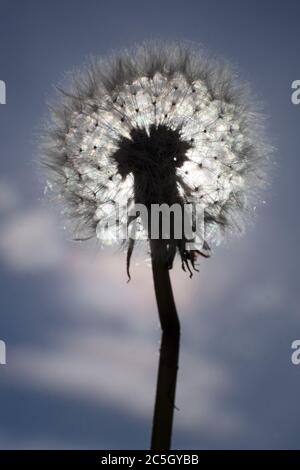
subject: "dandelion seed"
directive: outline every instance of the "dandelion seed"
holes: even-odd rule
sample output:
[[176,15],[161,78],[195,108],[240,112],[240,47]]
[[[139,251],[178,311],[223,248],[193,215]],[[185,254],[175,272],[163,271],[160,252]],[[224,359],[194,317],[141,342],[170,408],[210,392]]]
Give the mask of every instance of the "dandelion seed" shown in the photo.
[[[52,119],[45,134],[43,149],[43,160],[50,169],[48,179],[54,193],[65,203],[65,214],[73,223],[74,238],[98,237],[97,223],[106,224],[99,216],[111,219],[108,210],[98,211],[112,200],[125,212],[132,197],[144,204],[184,202],[199,203],[199,188],[202,195],[201,202],[205,215],[204,233],[198,234],[200,239],[208,244],[219,243],[227,233],[243,229],[246,218],[252,213],[258,198],[259,190],[264,184],[264,168],[270,151],[261,134],[261,116],[256,112],[243,86],[237,83],[227,65],[210,60],[196,49],[183,45],[164,45],[152,43],[122,53],[106,61],[96,60],[74,75],[68,91],[62,93],[61,99],[52,111]],[[110,229],[120,235],[117,239],[122,243],[122,235],[128,221],[124,218],[120,224],[110,224]],[[77,197],[81,197],[86,204],[84,210]],[[184,249],[177,244],[176,249],[184,256]],[[79,169],[85,179],[76,178]],[[63,159],[62,154],[67,154],[69,158]],[[136,179],[140,185],[137,193]],[[121,176],[115,179],[112,175]]]

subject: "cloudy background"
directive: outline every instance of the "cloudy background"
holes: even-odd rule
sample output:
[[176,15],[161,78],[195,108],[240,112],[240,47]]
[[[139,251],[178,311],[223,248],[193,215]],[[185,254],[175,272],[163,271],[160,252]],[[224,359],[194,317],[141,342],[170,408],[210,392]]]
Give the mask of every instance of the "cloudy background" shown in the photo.
[[33,1],[0,0],[0,78],[7,84],[7,105],[0,105],[0,302],[0,338],[7,343],[7,366],[0,366],[0,448],[90,448],[105,449],[148,448],[149,442],[160,336],[150,268],[136,258],[132,266],[132,282],[126,285],[124,254],[100,250],[96,246],[72,243],[62,229],[58,214],[43,201],[43,188],[35,167],[37,130],[45,113],[45,101],[53,92],[52,86],[61,80],[64,72],[81,63],[88,54],[105,54],[115,48],[148,38],[187,39],[201,43],[239,67],[242,77],[251,82],[269,117],[269,133],[276,150],[276,164],[272,170],[272,185],[266,193],[266,203],[259,211],[256,223],[243,238],[235,239],[216,249],[211,260],[202,260],[200,273],[190,281],[177,266],[172,275],[182,324],[182,343],[173,444],[175,448],[299,448],[300,413],[300,368],[291,363],[291,342],[300,337],[299,296],[299,141],[300,106],[291,105],[291,81],[300,78],[298,46],[300,42],[299,16],[300,6],[298,1],[170,0],[135,1],[71,0]]

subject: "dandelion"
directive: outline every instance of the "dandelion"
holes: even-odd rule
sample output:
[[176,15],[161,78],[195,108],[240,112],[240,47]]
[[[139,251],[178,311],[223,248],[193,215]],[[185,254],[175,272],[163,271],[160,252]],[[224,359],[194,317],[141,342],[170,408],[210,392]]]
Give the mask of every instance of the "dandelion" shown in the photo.
[[[191,274],[199,255],[209,257],[211,245],[218,243],[229,233],[243,230],[245,220],[252,214],[265,182],[265,169],[270,149],[264,138],[261,117],[251,103],[246,86],[239,83],[228,65],[211,58],[197,48],[186,44],[173,44],[147,43],[105,60],[92,59],[82,70],[74,72],[68,90],[60,90],[60,100],[51,109],[51,119],[46,128],[42,146],[43,162],[49,170],[47,185],[51,193],[63,204],[65,217],[70,221],[75,240],[95,237],[104,243],[120,243],[127,247],[127,269],[129,277],[130,260],[136,241],[145,239],[151,254],[155,292],[163,334],[162,338],[151,448],[155,450],[170,449],[179,349],[180,328],[169,276],[176,254],[180,256],[183,269]],[[185,234],[178,238],[174,236],[175,215],[172,220],[169,237],[165,238],[160,224],[157,240],[151,236],[150,225],[134,207],[141,205],[150,211],[154,204],[172,206],[177,204],[184,210],[185,203],[201,206],[201,225],[197,224],[197,214],[190,215],[189,222],[192,228],[192,248]],[[128,229],[134,226],[129,236]]]

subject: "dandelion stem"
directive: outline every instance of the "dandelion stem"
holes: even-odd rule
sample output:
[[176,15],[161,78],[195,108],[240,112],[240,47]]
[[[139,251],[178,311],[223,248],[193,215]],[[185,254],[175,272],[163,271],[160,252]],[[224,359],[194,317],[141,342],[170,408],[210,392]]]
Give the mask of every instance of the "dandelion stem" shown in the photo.
[[152,431],[151,450],[160,451],[166,451],[171,448],[171,444],[173,417],[175,405],[175,396],[179,355],[180,337],[180,325],[174,300],[170,278],[168,269],[166,265],[156,253],[156,246],[154,241],[151,241],[152,268],[153,272],[154,285],[160,321],[162,332],[156,394]]

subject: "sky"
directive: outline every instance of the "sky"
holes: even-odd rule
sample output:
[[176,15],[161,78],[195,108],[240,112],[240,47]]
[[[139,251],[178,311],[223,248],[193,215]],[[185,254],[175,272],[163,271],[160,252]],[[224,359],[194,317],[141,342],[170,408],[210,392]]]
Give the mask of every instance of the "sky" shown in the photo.
[[94,243],[73,243],[64,231],[59,214],[44,200],[42,179],[37,170],[39,129],[46,113],[46,101],[53,96],[53,86],[62,80],[65,72],[81,64],[90,55],[107,55],[113,50],[149,39],[187,40],[202,44],[214,54],[228,60],[251,86],[266,115],[267,131],[275,150],[265,202],[245,235],[216,248],[211,259],[201,261],[200,272],[191,281],[176,264],[171,276],[183,330],[172,447],[179,449],[299,449],[300,367],[291,363],[291,343],[300,337],[299,297],[299,249],[298,192],[300,167],[298,154],[300,107],[291,103],[291,82],[300,78],[298,46],[300,39],[299,18],[300,6],[297,0],[277,1],[236,0],[136,1],[68,0],[36,1],[0,0],[0,79],[6,82],[7,103],[0,106],[0,339],[6,342],[8,364],[0,366],[0,449],[149,449],[160,335],[150,267],[136,255],[131,271],[132,281],[127,285],[124,254],[114,250],[101,250]]

